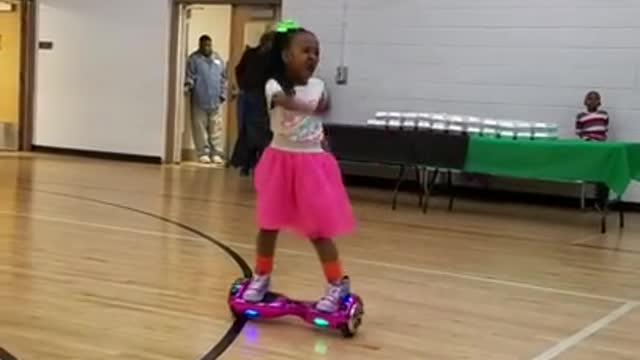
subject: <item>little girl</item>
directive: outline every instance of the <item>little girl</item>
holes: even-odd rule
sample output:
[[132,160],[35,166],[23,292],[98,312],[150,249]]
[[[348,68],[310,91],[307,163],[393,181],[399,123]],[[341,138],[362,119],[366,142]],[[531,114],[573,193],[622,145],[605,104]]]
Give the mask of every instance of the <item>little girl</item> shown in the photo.
[[257,195],[257,219],[260,229],[257,239],[257,256],[254,276],[243,297],[245,301],[260,302],[269,290],[276,240],[280,230],[289,229],[307,238],[313,243],[321,262],[328,284],[326,294],[315,304],[318,310],[329,312],[337,311],[341,299],[350,293],[349,279],[344,275],[336,246],[332,238],[350,232],[354,226],[353,214],[337,162],[332,155],[323,150],[323,129],[321,121],[317,115],[328,110],[328,99],[323,81],[313,77],[319,58],[319,42],[314,34],[302,28],[290,27],[279,29],[275,37],[265,86],[266,102],[270,112],[270,119],[273,138],[271,145],[262,155],[255,172],[255,184]]

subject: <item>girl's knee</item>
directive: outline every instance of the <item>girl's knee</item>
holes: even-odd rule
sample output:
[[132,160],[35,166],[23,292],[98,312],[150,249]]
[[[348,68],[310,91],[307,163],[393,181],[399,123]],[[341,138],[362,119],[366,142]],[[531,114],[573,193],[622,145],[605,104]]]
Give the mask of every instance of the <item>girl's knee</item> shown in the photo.
[[279,231],[277,230],[272,230],[260,229],[258,233],[258,239],[259,243],[275,243],[278,237]]
[[333,240],[331,238],[321,237],[311,237],[310,240],[312,243],[322,245],[329,244],[333,243]]

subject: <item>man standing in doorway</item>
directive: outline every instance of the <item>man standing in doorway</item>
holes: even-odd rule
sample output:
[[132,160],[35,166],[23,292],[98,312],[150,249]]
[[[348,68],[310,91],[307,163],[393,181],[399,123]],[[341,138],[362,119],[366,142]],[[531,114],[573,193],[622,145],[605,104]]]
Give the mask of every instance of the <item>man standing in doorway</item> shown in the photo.
[[265,98],[265,84],[268,79],[264,78],[265,69],[268,65],[270,52],[274,36],[274,32],[267,32],[261,37],[259,45],[255,47],[248,47],[243,54],[241,59],[235,70],[236,78],[240,91],[237,101],[238,130],[239,128],[238,138],[234,148],[231,164],[235,167],[239,167],[242,175],[248,175],[255,166],[261,153],[269,144],[271,140],[271,134]]
[[211,38],[207,35],[200,36],[198,50],[189,56],[187,63],[185,88],[191,99],[191,114],[193,139],[201,163],[208,164],[212,162],[217,165],[223,165],[224,163],[221,145],[222,139],[222,123],[220,107],[226,100],[227,82],[225,72],[225,65],[220,55],[213,50]]

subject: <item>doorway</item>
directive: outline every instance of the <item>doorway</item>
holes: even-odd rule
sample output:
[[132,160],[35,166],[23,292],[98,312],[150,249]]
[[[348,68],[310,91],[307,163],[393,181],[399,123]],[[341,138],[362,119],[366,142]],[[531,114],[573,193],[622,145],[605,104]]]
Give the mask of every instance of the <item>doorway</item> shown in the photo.
[[19,124],[20,102],[21,34],[21,23],[22,19],[21,12],[21,4],[17,1],[0,1],[0,75],[0,127],[0,150],[18,150],[18,134]]
[[202,0],[198,2],[175,0],[172,17],[171,57],[170,92],[167,128],[165,162],[170,163],[190,162],[197,159],[197,154],[193,144],[191,128],[191,100],[184,90],[185,71],[188,56],[197,49],[199,36],[206,34],[211,37],[214,49],[226,63],[225,72],[228,82],[227,101],[220,110],[221,152],[229,159],[238,134],[236,107],[238,91],[234,70],[247,46],[256,46],[263,33],[273,28],[280,15],[280,0],[230,0],[226,1]]
[[[182,34],[184,41],[183,53],[184,67],[187,68],[187,60],[189,56],[198,50],[199,38],[204,35],[211,37],[214,52],[220,56],[225,64],[225,68],[228,67],[230,55],[232,5],[216,5],[194,4],[185,6],[184,11],[184,33]],[[184,93],[181,98],[182,118],[180,122],[182,132],[181,161],[186,162],[196,161],[198,157],[193,140],[191,117],[193,109],[189,94]],[[219,120],[216,127],[208,130],[212,132],[217,132],[222,134],[219,145],[222,149],[226,148],[226,120],[228,116],[228,107],[226,102],[219,109]]]
[[33,103],[33,93],[35,68],[36,22],[35,0],[0,0],[0,133],[0,150],[20,150],[27,151],[31,150],[32,139]]

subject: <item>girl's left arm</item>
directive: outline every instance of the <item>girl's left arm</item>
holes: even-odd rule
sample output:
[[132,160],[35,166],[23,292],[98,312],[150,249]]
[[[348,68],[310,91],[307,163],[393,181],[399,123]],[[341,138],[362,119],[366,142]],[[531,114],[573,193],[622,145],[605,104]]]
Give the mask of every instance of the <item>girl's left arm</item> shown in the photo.
[[323,92],[316,108],[315,113],[321,115],[325,114],[329,111],[330,107],[330,100],[329,95],[326,89]]

